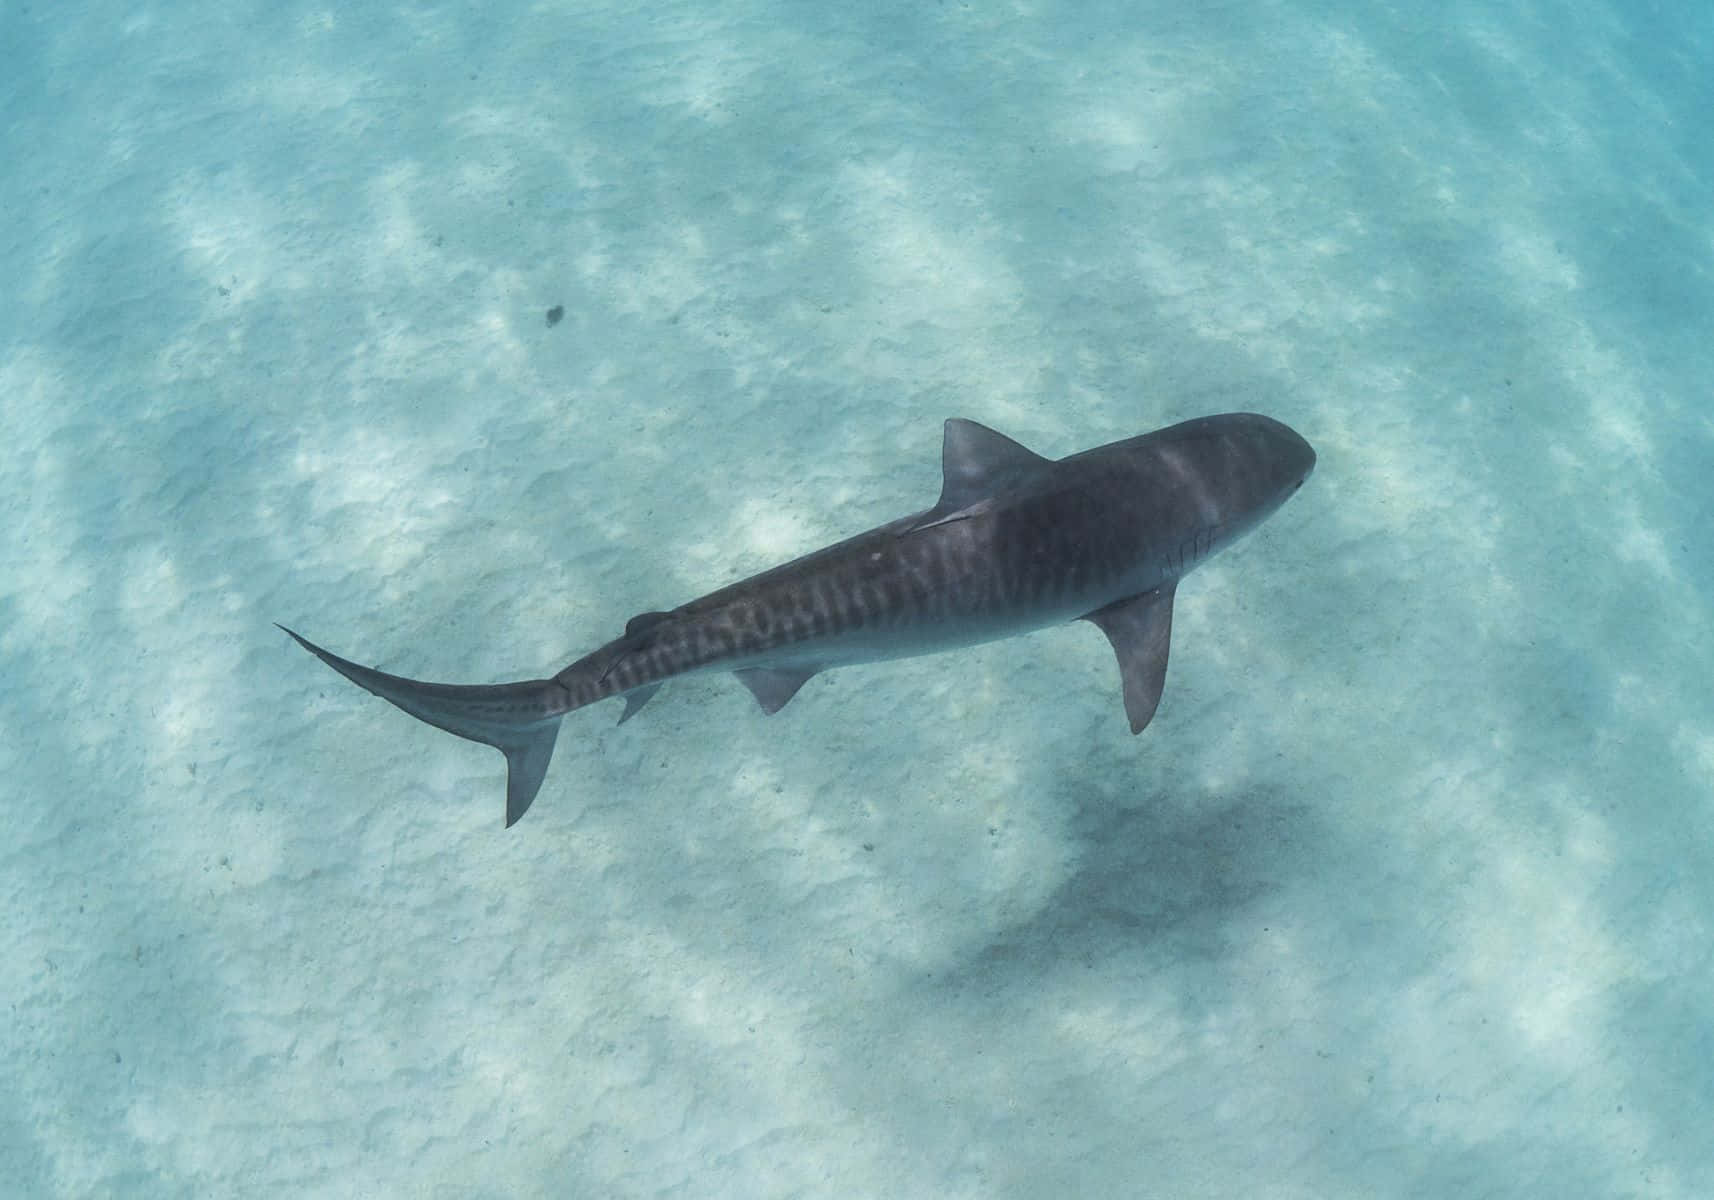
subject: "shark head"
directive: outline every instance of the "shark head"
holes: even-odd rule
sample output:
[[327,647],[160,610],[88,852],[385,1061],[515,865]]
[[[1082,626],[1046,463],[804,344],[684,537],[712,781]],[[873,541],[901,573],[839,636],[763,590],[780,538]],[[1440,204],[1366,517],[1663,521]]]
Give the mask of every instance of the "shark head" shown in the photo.
[[1316,465],[1316,452],[1300,434],[1278,420],[1260,414],[1238,413],[1190,421],[1165,432],[1155,447],[1192,494],[1206,524],[1223,530],[1222,542],[1230,541],[1271,515],[1302,486]]
[[1254,482],[1252,500],[1265,503],[1267,497],[1278,497],[1266,510],[1271,512],[1292,495],[1307,479],[1314,469],[1317,459],[1314,449],[1301,435],[1280,421],[1258,414],[1240,414],[1227,433],[1237,445],[1236,453],[1246,463],[1246,470]]

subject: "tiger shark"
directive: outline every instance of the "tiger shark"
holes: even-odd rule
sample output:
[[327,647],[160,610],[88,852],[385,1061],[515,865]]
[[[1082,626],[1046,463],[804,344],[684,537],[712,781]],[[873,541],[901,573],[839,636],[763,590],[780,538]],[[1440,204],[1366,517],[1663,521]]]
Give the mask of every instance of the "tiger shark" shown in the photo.
[[488,685],[450,685],[402,678],[349,661],[280,626],[304,648],[349,680],[426,723],[502,751],[507,761],[506,826],[526,813],[541,787],[564,715],[610,697],[624,697],[621,724],[635,715],[667,679],[698,672],[731,671],[768,714],[778,713],[814,675],[834,667],[912,657],[1009,637],[1080,618],[1100,628],[1118,658],[1124,706],[1134,735],[1151,723],[1165,684],[1175,589],[1182,576],[1260,524],[1302,485],[1317,461],[1310,443],[1283,423],[1260,414],[1236,413],[1202,417],[1052,461],[982,424],[954,417],[943,424],[943,486],[936,504],[667,610],[632,617],[623,634],[546,679]]

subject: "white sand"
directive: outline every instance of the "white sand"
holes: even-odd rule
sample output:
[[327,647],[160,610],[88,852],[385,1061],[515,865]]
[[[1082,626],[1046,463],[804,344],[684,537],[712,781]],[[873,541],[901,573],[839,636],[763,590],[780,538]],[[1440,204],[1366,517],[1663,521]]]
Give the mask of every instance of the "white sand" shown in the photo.
[[[37,3],[0,10],[0,770],[7,841],[0,853],[0,1193],[7,1196],[876,1197],[1705,1197],[1714,1193],[1714,244],[1713,33],[1701,4],[1072,3],[387,5]],[[569,718],[545,789],[522,825],[502,831],[502,760],[402,716],[324,670],[269,622],[403,674],[472,683],[548,673],[656,609],[932,501],[942,418],[969,415],[1053,455],[1234,407],[1280,416],[1318,446],[1318,474],[1267,527],[1185,584],[1162,714],[1130,739],[1108,648],[1087,624],[943,657],[826,674],[771,720],[729,679],[676,684],[621,730],[615,704]]]

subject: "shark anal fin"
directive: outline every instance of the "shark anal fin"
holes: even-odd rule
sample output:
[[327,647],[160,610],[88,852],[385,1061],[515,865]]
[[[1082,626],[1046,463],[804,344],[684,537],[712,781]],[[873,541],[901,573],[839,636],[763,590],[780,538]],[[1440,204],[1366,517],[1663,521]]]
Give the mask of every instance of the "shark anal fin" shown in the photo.
[[745,668],[734,672],[735,676],[748,688],[766,714],[772,715],[784,707],[809,678],[817,673],[816,668]]
[[509,828],[527,811],[538,792],[551,760],[560,724],[556,721],[520,731],[521,736],[515,741],[499,745],[506,758],[508,766],[505,825]]
[[1089,614],[1085,618],[1098,626],[1107,637],[1117,657],[1121,673],[1125,706],[1133,734],[1140,733],[1151,721],[1158,706],[1164,685],[1170,646],[1172,607],[1176,583],[1169,583],[1151,591],[1119,600]]

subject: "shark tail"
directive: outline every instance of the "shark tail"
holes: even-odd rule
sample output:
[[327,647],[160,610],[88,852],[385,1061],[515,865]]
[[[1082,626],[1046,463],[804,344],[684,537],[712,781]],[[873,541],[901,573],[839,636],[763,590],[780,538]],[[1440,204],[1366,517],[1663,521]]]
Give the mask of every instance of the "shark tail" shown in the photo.
[[552,679],[493,685],[450,685],[408,679],[361,666],[319,647],[288,628],[279,625],[297,643],[347,679],[419,719],[457,736],[496,747],[505,755],[508,767],[505,825],[510,828],[532,804],[551,761],[561,718],[571,707],[565,687]]

